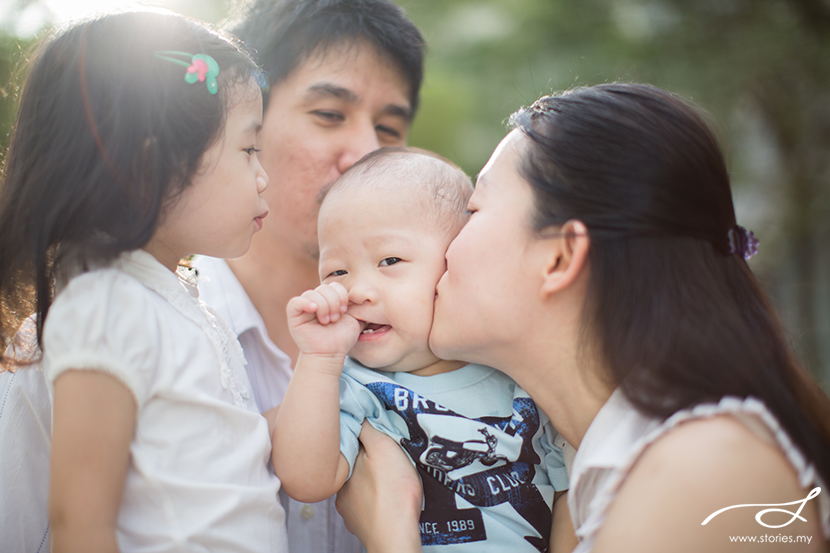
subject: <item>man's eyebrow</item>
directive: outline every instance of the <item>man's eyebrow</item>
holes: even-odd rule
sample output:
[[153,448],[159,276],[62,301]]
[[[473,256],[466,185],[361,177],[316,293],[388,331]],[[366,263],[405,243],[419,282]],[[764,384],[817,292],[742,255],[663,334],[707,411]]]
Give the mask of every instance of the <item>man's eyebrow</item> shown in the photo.
[[[324,82],[317,83],[309,87],[306,92],[306,98],[310,100],[317,98],[333,97],[351,103],[356,104],[360,102],[360,98],[352,91],[346,88],[331,83]],[[382,111],[383,114],[402,118],[407,121],[411,121],[412,117],[412,111],[409,107],[398,104],[388,104]]]
[[358,103],[359,100],[356,94],[352,90],[329,83],[316,83],[309,87],[306,94],[307,97],[333,97],[352,103]]
[[411,109],[398,104],[388,104],[383,110],[384,114],[402,118],[407,121],[411,121],[412,117]]

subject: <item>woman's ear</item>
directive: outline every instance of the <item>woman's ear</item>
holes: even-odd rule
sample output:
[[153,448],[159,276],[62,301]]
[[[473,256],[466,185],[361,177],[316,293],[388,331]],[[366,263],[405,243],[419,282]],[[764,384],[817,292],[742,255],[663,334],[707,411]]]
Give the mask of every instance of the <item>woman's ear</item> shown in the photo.
[[587,228],[580,220],[570,220],[560,227],[557,233],[551,237],[551,243],[547,260],[544,266],[543,281],[540,291],[543,300],[552,294],[568,288],[582,273],[587,263],[590,244]]

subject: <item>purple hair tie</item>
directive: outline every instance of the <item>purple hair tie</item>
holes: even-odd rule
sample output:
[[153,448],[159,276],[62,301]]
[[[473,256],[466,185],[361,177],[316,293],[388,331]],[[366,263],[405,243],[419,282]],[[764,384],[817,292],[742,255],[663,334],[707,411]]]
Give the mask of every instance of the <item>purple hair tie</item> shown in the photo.
[[753,255],[757,254],[759,242],[752,231],[748,231],[742,226],[737,225],[728,231],[729,247],[729,255],[740,254],[745,260],[749,260]]

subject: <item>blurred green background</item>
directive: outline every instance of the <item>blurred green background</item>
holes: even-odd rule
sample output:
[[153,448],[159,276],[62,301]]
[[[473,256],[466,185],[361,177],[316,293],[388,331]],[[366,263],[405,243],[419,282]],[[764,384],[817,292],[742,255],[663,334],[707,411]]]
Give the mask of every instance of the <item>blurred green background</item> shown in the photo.
[[[722,129],[732,176],[739,223],[755,231],[761,240],[760,254],[750,261],[781,315],[789,336],[804,363],[830,392],[830,121],[830,0],[397,0],[426,36],[429,47],[422,106],[414,124],[410,144],[439,152],[475,175],[505,132],[504,121],[513,111],[545,94],[573,87],[615,81],[648,82],[690,98],[711,112]],[[0,146],[4,153],[16,103],[20,70],[31,51],[33,42],[67,20],[122,4],[115,0],[1,0],[0,11]],[[170,0],[156,4],[219,25],[237,16],[244,5],[230,0]]]

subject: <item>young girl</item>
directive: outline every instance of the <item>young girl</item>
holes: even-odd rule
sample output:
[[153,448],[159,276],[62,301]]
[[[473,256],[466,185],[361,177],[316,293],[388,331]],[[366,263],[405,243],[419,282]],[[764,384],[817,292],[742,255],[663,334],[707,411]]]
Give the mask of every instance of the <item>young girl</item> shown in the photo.
[[370,153],[341,177],[325,198],[319,216],[320,266],[321,286],[291,300],[287,307],[291,333],[302,351],[277,418],[274,434],[274,466],[288,493],[300,501],[319,501],[334,494],[345,482],[358,451],[358,436],[364,419],[397,440],[417,466],[423,483],[425,500],[421,517],[421,543],[445,551],[547,551],[551,534],[553,500],[567,488],[562,439],[517,384],[491,367],[438,359],[428,346],[436,284],[444,269],[446,248],[466,220],[465,207],[472,190],[469,179],[456,167],[425,151],[394,148]]
[[176,269],[180,259],[195,252],[224,258],[243,255],[268,210],[260,195],[269,181],[255,154],[262,109],[256,64],[233,43],[191,21],[166,13],[135,12],[106,16],[72,27],[44,45],[26,82],[8,156],[0,205],[0,290],[4,322],[11,316],[4,306],[31,289],[35,294],[44,370],[54,390],[50,507],[53,551],[167,551],[196,550],[254,552],[285,550],[283,511],[277,500],[279,481],[266,469],[271,449],[267,426],[250,397],[241,349],[229,329],[199,299],[193,275]]

